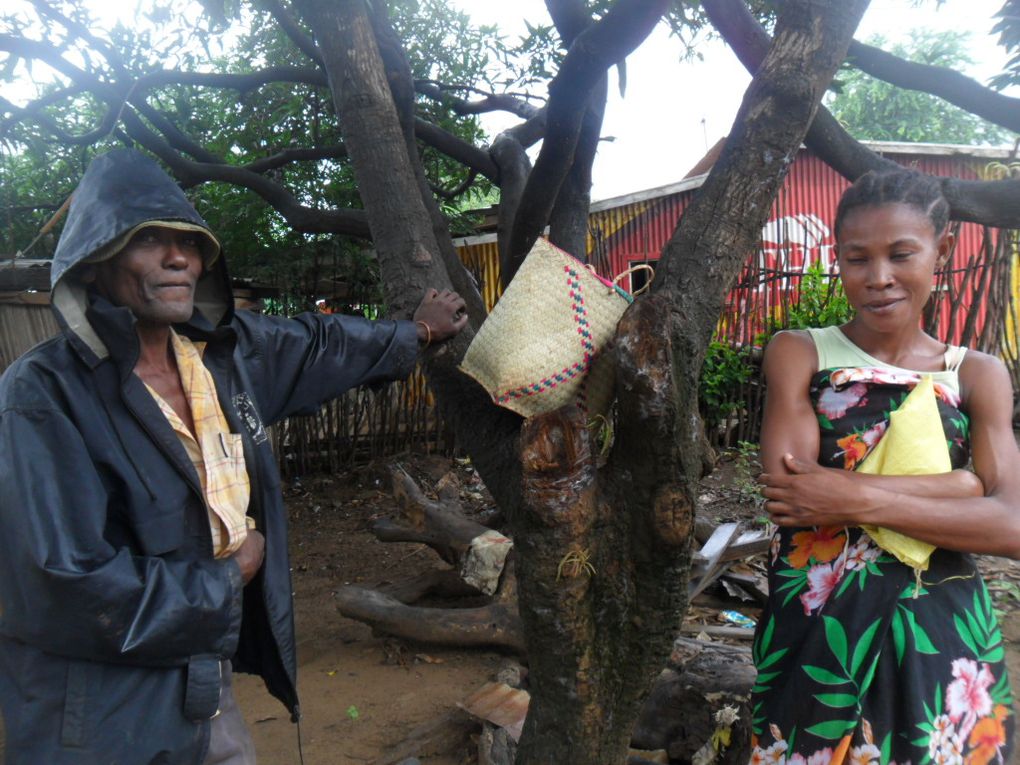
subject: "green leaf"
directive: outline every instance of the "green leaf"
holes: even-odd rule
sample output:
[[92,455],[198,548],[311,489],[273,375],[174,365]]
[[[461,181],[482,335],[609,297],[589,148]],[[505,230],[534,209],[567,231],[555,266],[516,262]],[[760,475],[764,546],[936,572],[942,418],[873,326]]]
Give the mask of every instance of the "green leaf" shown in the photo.
[[759,645],[759,649],[762,655],[767,653],[775,628],[775,620],[774,616],[770,616],[765,628],[761,633],[761,637]]
[[824,739],[831,740],[838,740],[848,731],[853,729],[857,725],[857,720],[831,720],[811,726],[804,730],[809,733]]
[[891,751],[892,733],[890,732],[885,737],[880,748],[880,763],[884,764],[889,762],[891,757]]
[[855,694],[839,693],[832,693],[828,694],[820,694],[814,695],[814,699],[826,706],[834,708],[841,708],[856,707],[858,703],[858,698]]
[[975,642],[974,637],[964,621],[959,615],[954,615],[954,623],[957,629],[957,632],[961,639],[976,657],[980,656],[981,652],[978,648]]
[[996,704],[1001,704],[1008,706],[1012,706],[1012,694],[1007,673],[1003,673],[993,687],[989,691],[991,697]]
[[874,621],[862,634],[855,647],[851,661],[850,672],[851,676],[856,677],[862,664],[870,649],[876,633],[881,623],[881,618]]
[[897,665],[901,667],[905,649],[905,633],[902,616],[898,606],[891,621],[891,629]]
[[789,648],[783,648],[774,652],[768,656],[761,662],[757,666],[759,672],[771,666],[780,660],[789,650]]
[[916,616],[913,611],[908,608],[903,608],[914,640],[915,649],[920,653],[928,655],[937,655],[940,653],[930,639],[927,633],[921,625],[917,623]]
[[982,587],[980,592],[976,591],[973,596],[975,608],[974,612],[982,628],[983,635],[989,633],[989,625],[990,621],[987,617],[987,613],[991,608],[986,590]]
[[1003,660],[1004,656],[1004,649],[1000,646],[988,651],[986,651],[980,658],[982,662],[995,663]]
[[827,616],[823,616],[825,632],[828,646],[831,651],[841,666],[845,670],[847,663],[848,644],[845,630],[840,622],[833,617]]
[[849,682],[849,678],[839,676],[824,668],[811,665],[804,665],[803,669],[811,679],[818,683],[825,685],[842,685]]
[[881,653],[877,652],[864,678],[859,685],[859,693],[863,696],[867,691],[869,689],[874,676]]
[[965,611],[964,616],[970,629],[972,635],[974,636],[975,642],[981,645],[986,632],[981,626],[973,612],[969,611]]
[[834,430],[835,427],[826,415],[822,414],[818,414],[817,417],[819,424],[820,428],[824,430]]
[[784,607],[789,604],[790,601],[799,593],[799,589],[793,590],[787,595],[782,604]]
[[856,572],[852,572],[844,577],[843,581],[840,585],[835,594],[836,598],[840,597],[855,579],[859,579],[859,577],[855,576]]
[[766,673],[758,673],[756,682],[759,684],[767,683],[776,677],[781,675],[781,672],[770,672]]

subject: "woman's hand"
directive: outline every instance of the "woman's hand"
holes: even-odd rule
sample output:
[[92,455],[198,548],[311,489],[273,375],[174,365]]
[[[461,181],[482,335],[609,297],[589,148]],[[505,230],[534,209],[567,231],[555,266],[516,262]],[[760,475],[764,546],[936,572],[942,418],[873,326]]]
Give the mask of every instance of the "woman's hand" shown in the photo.
[[416,322],[420,342],[426,345],[435,344],[446,340],[458,334],[467,323],[466,302],[456,292],[449,290],[438,291],[434,289],[428,289],[411,319]]
[[766,508],[778,525],[858,525],[864,523],[883,524],[878,512],[884,504],[888,504],[896,494],[919,498],[962,499],[984,496],[984,485],[978,476],[968,470],[958,469],[942,474],[899,476],[875,475],[823,467],[809,461],[798,459],[787,453],[782,456],[782,466],[788,473],[763,474],[759,479],[763,486],[762,494],[767,498]]
[[790,474],[774,473],[763,473],[759,478],[762,487],[762,494],[767,500],[765,507],[773,522],[780,526],[834,526],[859,525],[867,510],[866,497],[870,490],[861,482],[855,481],[853,475],[844,470],[822,467],[815,463],[798,459],[788,453],[782,456],[783,465]]

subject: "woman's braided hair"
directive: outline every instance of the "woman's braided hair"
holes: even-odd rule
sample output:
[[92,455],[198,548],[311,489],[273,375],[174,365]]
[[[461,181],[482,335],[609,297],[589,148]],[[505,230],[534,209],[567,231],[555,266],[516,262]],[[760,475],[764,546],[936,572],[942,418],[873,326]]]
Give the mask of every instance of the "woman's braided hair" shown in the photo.
[[884,172],[869,171],[856,180],[843,194],[837,208],[833,233],[838,238],[840,229],[848,213],[859,207],[898,203],[906,204],[916,208],[930,220],[937,236],[946,229],[949,218],[949,203],[942,194],[941,185],[937,178],[913,170],[904,169]]

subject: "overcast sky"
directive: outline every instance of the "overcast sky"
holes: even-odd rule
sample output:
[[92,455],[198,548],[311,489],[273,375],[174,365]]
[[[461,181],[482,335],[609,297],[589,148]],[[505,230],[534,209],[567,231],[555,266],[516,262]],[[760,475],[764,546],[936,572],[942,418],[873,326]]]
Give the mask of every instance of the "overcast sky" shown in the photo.
[[[593,198],[597,200],[680,181],[711,145],[728,132],[750,77],[721,40],[703,42],[698,48],[704,60],[680,63],[681,44],[661,25],[627,61],[627,96],[620,96],[613,69],[603,135],[614,140],[602,142],[594,170]],[[906,38],[912,28],[970,32],[970,51],[976,65],[966,73],[983,82],[1003,69],[1007,57],[990,34],[994,14],[1005,0],[945,0],[940,6],[931,0],[918,7],[915,0],[873,0],[856,37],[861,40],[882,33],[891,43]],[[477,23],[496,24],[513,41],[524,32],[523,19],[549,23],[543,0],[449,0],[467,11]],[[131,23],[135,3],[104,0],[86,0],[97,18],[108,25],[118,16]],[[483,123],[492,134],[517,120],[490,116]],[[13,92],[4,94],[16,101],[25,100]],[[14,7],[26,0],[2,0]]]
[[[603,134],[615,140],[602,143],[593,173],[593,198],[598,200],[679,181],[717,139],[727,134],[751,77],[724,43],[716,39],[700,46],[704,61],[678,64],[681,46],[662,26],[628,59],[626,97],[620,98],[613,70]],[[873,0],[856,36],[860,41],[879,33],[892,43],[906,38],[912,28],[948,29],[971,32],[970,49],[976,66],[967,73],[983,82],[1004,68],[1007,56],[989,33],[1003,0],[947,0],[939,7],[932,1],[918,8],[909,0]],[[509,34],[522,34],[522,18],[547,18],[542,0],[518,0],[514,3],[502,3],[495,0],[453,0],[480,23],[496,23]],[[497,129],[498,120],[491,120],[489,129]]]

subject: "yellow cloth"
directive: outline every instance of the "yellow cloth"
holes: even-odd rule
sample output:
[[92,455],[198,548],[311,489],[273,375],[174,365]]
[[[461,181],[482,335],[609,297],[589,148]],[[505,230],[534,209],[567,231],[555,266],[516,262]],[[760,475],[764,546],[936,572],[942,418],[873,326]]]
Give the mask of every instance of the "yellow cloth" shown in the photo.
[[[899,407],[891,413],[889,425],[883,437],[858,468],[861,473],[880,475],[926,475],[950,472],[952,468],[948,448],[931,376],[924,376]],[[864,524],[863,529],[883,548],[902,562],[918,570],[927,570],[930,556],[935,546],[888,529]]]
[[189,403],[196,433],[192,434],[185,424],[168,403],[151,388],[147,386],[184,447],[198,475],[208,510],[214,554],[218,558],[228,557],[238,550],[245,539],[252,520],[246,516],[250,495],[250,483],[246,469],[241,435],[231,433],[218,401],[214,381],[200,358],[206,344],[196,343],[171,331],[171,341],[184,391]]

